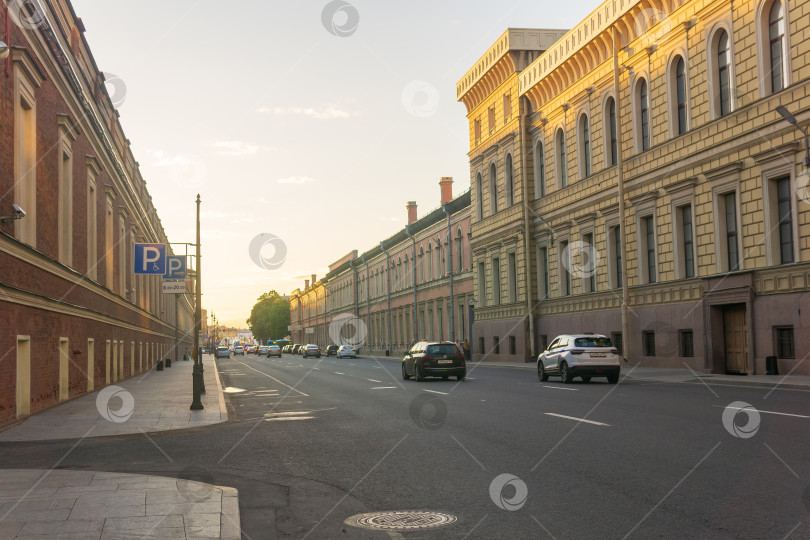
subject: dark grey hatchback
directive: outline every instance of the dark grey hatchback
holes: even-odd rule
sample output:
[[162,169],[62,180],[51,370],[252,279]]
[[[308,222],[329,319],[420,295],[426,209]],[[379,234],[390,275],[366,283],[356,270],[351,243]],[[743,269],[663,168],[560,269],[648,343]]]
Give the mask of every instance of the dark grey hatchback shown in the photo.
[[403,379],[408,380],[412,377],[417,381],[421,381],[428,377],[440,377],[445,380],[454,375],[459,381],[463,381],[466,375],[466,364],[464,355],[457,345],[451,342],[434,342],[422,341],[414,344],[406,354],[402,362],[402,373]]

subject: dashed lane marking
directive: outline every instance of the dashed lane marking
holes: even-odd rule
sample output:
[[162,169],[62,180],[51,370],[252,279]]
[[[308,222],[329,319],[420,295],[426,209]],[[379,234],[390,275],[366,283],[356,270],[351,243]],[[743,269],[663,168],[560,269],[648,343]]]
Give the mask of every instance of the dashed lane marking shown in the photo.
[[262,375],[267,377],[288,388],[306,397],[310,397],[309,395],[291,386],[290,386],[283,382],[273,377],[268,374],[256,369],[255,369],[248,365],[242,362],[238,362],[246,367]]
[[581,418],[574,417],[553,413],[545,413],[546,415],[558,417],[586,423],[602,426],[610,426],[609,424],[593,421]]
[[444,392],[432,390],[423,389],[423,391],[428,392],[444,395],[449,395],[449,393],[448,392]]
[[373,390],[382,389],[396,389],[397,387],[388,386],[385,386],[381,387],[374,387],[370,388]]

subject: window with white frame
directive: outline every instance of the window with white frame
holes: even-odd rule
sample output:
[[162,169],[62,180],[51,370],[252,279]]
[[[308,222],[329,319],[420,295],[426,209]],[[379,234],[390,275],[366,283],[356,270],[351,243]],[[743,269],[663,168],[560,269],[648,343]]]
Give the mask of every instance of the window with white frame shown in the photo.
[[548,249],[546,245],[537,247],[537,268],[538,290],[538,299],[545,299],[549,298],[549,276]]
[[36,247],[37,226],[37,177],[36,172],[37,152],[35,87],[39,87],[26,75],[30,71],[16,65],[14,84],[15,99],[14,110],[14,200],[26,213],[26,219],[14,220],[15,235],[19,241]]
[[509,302],[513,303],[517,302],[517,277],[516,252],[510,252],[507,256],[508,287],[509,297]]
[[733,108],[732,97],[734,80],[730,39],[729,34],[723,26],[711,35],[707,48],[709,64],[710,112],[712,119],[727,115]]
[[493,134],[496,128],[495,111],[494,107],[490,107],[488,110],[488,125],[489,135]]
[[59,261],[68,266],[73,266],[73,166],[72,137],[68,129],[63,128],[60,137],[58,180],[58,223],[57,228]]
[[483,307],[487,305],[486,286],[486,270],[484,262],[478,262],[478,302],[479,306]]
[[606,227],[607,231],[607,252],[609,264],[608,267],[608,279],[610,288],[617,289],[622,287],[622,273],[623,269],[622,258],[622,244],[623,240],[621,230],[617,223],[612,225],[608,224]]
[[580,275],[582,282],[582,287],[585,292],[596,292],[596,280],[597,262],[596,247],[594,243],[594,236],[591,231],[582,235],[583,248],[579,255],[582,259],[579,263],[581,271]]
[[656,251],[655,220],[654,215],[646,215],[639,218],[639,253],[641,257],[640,265],[641,273],[641,283],[656,283],[657,278],[656,265]]
[[479,220],[483,219],[483,185],[482,176],[480,172],[476,176],[476,218]]
[[772,266],[792,263],[798,260],[796,239],[798,235],[796,207],[797,201],[791,186],[791,171],[792,165],[783,165],[777,160],[778,166],[775,171],[766,165],[763,171],[763,184],[765,208],[766,254],[767,264]]
[[499,258],[496,257],[491,260],[492,270],[492,295],[493,305],[497,305],[501,304],[501,275],[500,262]]
[[567,187],[567,158],[565,136],[565,131],[560,127],[555,134],[556,156],[557,184],[559,189]]
[[733,272],[742,268],[741,245],[737,189],[735,181],[713,188],[715,238],[716,272],[721,273]]
[[460,227],[457,231],[456,236],[454,242],[455,256],[454,265],[454,272],[458,273],[462,271],[464,266],[463,263],[463,236]]
[[688,129],[688,105],[687,86],[686,67],[684,59],[682,55],[677,55],[672,58],[668,75],[670,110],[670,135],[674,137],[686,133]]
[[507,93],[503,95],[503,106],[504,124],[506,124],[510,119],[512,115],[512,107],[511,94]]
[[769,53],[766,58],[770,61],[768,66],[770,75],[769,80],[771,93],[779,92],[787,86],[786,81],[786,46],[784,5],[782,0],[775,0],[769,11],[768,22],[768,41]]
[[634,112],[634,118],[636,126],[636,149],[640,152],[646,151],[651,147],[650,125],[649,104],[648,87],[646,79],[640,78],[636,84]]
[[588,178],[591,174],[591,154],[590,125],[588,115],[584,112],[580,117],[578,123],[578,141],[579,147],[578,151],[579,161],[579,168],[582,178]]
[[123,297],[127,297],[127,253],[129,245],[127,238],[127,229],[126,218],[122,215],[119,219],[118,250],[118,268],[119,294]]
[[429,281],[434,278],[433,273],[433,246],[429,241],[427,248],[427,260],[426,264],[427,268],[427,280]]
[[105,219],[105,285],[110,290],[114,290],[114,237],[113,200],[111,194],[108,192]]
[[569,258],[570,254],[568,248],[569,243],[567,240],[559,241],[558,254],[558,262],[559,288],[561,296],[568,296],[572,294],[571,283],[571,278],[569,270],[570,266],[570,262]]
[[675,218],[675,236],[677,244],[677,278],[682,279],[687,279],[695,277],[695,254],[694,231],[693,206],[690,203],[676,207]]

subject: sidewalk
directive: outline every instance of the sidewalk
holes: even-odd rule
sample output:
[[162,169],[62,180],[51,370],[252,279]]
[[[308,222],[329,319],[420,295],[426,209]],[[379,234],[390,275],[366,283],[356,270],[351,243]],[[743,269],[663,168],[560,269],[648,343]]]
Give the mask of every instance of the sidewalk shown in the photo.
[[217,538],[234,540],[241,538],[237,489],[166,477],[102,472],[61,470],[29,470],[9,469],[0,473],[0,538],[30,538],[89,539],[108,540],[130,538]]
[[192,402],[192,361],[177,361],[162,371],[154,370],[107,386],[97,391],[33,415],[20,424],[0,432],[0,442],[60,439],[71,439],[172,430],[203,426],[227,421],[228,417],[223,394],[213,356],[204,354],[203,359],[206,394],[201,397],[205,410],[193,411],[189,409]]
[[[0,538],[32,539],[37,538],[93,539],[146,538],[206,538],[237,539],[241,537],[238,491],[234,488],[170,477],[89,471],[0,469]],[[0,433],[0,442],[57,439],[72,439],[184,429],[225,422],[228,418],[223,392],[213,357],[206,354],[203,359],[206,394],[200,397],[205,410],[191,411],[193,361],[179,361],[159,372],[154,369],[39,413]]]

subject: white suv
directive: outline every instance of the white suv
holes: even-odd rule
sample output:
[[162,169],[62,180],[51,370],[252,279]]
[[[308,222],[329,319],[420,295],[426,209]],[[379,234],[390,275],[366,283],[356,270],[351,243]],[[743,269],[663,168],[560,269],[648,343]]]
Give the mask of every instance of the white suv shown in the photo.
[[546,349],[537,357],[537,369],[539,380],[546,382],[550,375],[560,376],[563,383],[570,383],[575,376],[580,376],[585,383],[590,382],[592,377],[606,377],[609,383],[614,384],[618,382],[620,371],[620,357],[610,338],[603,335],[593,334],[558,335]]

